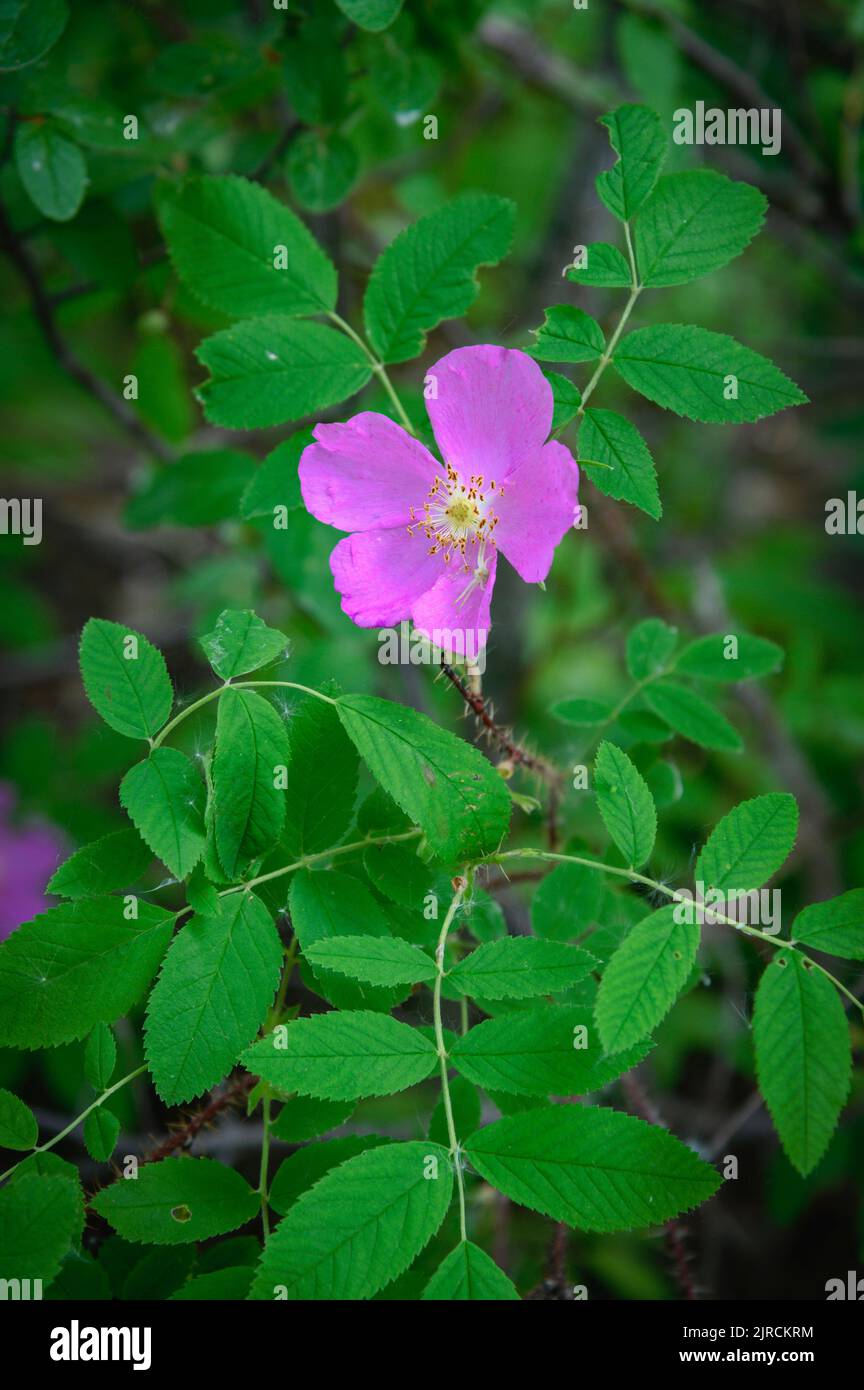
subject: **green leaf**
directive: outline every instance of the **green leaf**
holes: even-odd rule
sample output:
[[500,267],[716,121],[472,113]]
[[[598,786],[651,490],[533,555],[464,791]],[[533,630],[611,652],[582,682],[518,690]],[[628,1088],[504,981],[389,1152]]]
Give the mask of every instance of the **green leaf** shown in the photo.
[[272,1133],[285,1143],[298,1144],[326,1133],[344,1123],[351,1115],[355,1107],[354,1101],[342,1102],[322,1100],[314,1097],[296,1096],[286,1102],[281,1108],[272,1125]]
[[643,697],[649,708],[679,734],[706,749],[722,751],[740,751],[742,742],[739,734],[719,711],[692,690],[673,681],[661,680],[646,686]]
[[268,1196],[270,1204],[280,1215],[286,1214],[296,1201],[328,1172],[349,1159],[372,1148],[377,1148],[392,1141],[382,1136],[370,1135],[351,1135],[305,1146],[283,1161],[274,1175]]
[[599,324],[584,311],[572,305],[561,304],[546,308],[543,325],[534,331],[536,340],[529,350],[531,356],[538,360],[545,361],[578,363],[595,359],[604,352],[605,340]]
[[214,449],[205,451],[188,453],[153,472],[142,488],[133,495],[126,508],[125,519],[131,529],[136,530],[167,524],[197,527],[211,525],[237,517],[241,497],[255,474],[254,459],[239,450]]
[[0,948],[0,1034],[7,1046],[23,1048],[51,1047],[85,1036],[97,1022],[109,1023],[125,1014],[143,993],[154,974],[172,933],[173,915],[158,907],[137,901],[137,918],[126,920],[123,898],[102,898],[55,907],[19,927]]
[[116,1065],[117,1053],[116,1044],[112,1030],[104,1023],[97,1023],[88,1037],[84,1055],[84,1070],[86,1078],[95,1091],[102,1092],[107,1088]]
[[379,32],[387,28],[397,17],[401,9],[403,0],[337,0],[338,7],[347,17],[361,28],[373,32]]
[[28,1105],[17,1096],[8,1090],[0,1089],[0,1147],[15,1150],[30,1150],[36,1146],[38,1139],[38,1125],[36,1119]]
[[102,1106],[90,1113],[85,1119],[83,1133],[85,1146],[90,1157],[98,1163],[105,1163],[109,1161],[116,1147],[120,1132],[120,1121],[113,1112]]
[[666,157],[666,142],[660,118],[646,106],[622,105],[616,111],[601,118],[600,123],[607,127],[611,145],[620,158],[613,168],[598,175],[596,182],[598,194],[609,211],[621,221],[629,221],[644,203],[654,187]]
[[86,161],[78,145],[50,125],[21,122],[16,130],[14,148],[16,168],[28,196],[39,212],[51,220],[65,222],[74,217],[82,203],[88,182]]
[[641,284],[647,287],[681,284],[709,273],[725,265],[744,250],[761,228],[768,202],[759,190],[746,183],[735,182],[711,169],[696,169],[663,176],[644,205],[635,226],[635,249]]
[[125,626],[111,621],[92,618],[85,624],[80,641],[79,658],[85,693],[96,711],[109,726],[127,737],[147,739],[156,734],[169,717],[173,701],[173,691],[163,656],[144,636]]
[[845,959],[864,959],[864,889],[854,889],[827,901],[807,906],[794,920],[792,926],[792,939],[814,948]]
[[676,922],[676,915],[682,916],[675,905],[667,905],[652,913],[634,926],[610,960],[602,977],[596,1002],[595,1015],[602,1042],[607,1051],[614,1053],[647,1037],[665,1017],[690,975],[695,959],[700,937],[698,921]]
[[443,1261],[427,1285],[422,1295],[422,1301],[519,1301],[520,1297],[514,1285],[494,1261],[481,1248],[467,1240],[461,1242]]
[[367,847],[363,856],[363,863],[372,884],[389,899],[416,914],[422,914],[428,894],[435,891],[435,876],[431,867],[417,854],[417,841],[408,844],[396,843],[374,844]]
[[437,972],[434,964],[420,948],[392,937],[361,936],[341,936],[323,940],[305,948],[304,953],[313,966],[330,970],[373,985],[411,984],[434,979]]
[[258,1196],[236,1171],[214,1160],[206,1158],[177,1157],[145,1164],[139,1168],[135,1179],[121,1179],[98,1192],[91,1202],[92,1207],[111,1224],[126,1241],[151,1245],[175,1245],[202,1240],[234,1230],[256,1216],[259,1205]]
[[136,831],[129,829],[108,834],[75,851],[54,873],[45,889],[47,893],[71,899],[93,896],[102,896],[136,882],[151,863],[152,854]]
[[153,750],[148,758],[133,766],[122,779],[119,793],[120,801],[143,840],[179,881],[185,879],[202,856],[205,841],[204,818],[205,794],[204,783],[190,760],[177,749],[162,747]]
[[685,418],[712,423],[752,422],[791,406],[808,402],[805,394],[769,360],[727,335],[691,325],[661,324],[638,329],[626,336],[616,349],[612,361],[622,378],[633,388],[657,404]]
[[571,697],[558,702],[551,707],[551,713],[563,722],[579,727],[601,726],[608,722],[613,712],[613,707],[610,702],[575,697]]
[[273,315],[235,324],[203,340],[195,354],[211,375],[197,391],[209,422],[233,429],[248,429],[279,425],[316,413],[355,394],[368,382],[372,370],[363,348],[345,335],[325,325]]
[[553,994],[567,989],[591,973],[597,963],[588,952],[570,945],[528,937],[509,937],[482,945],[461,960],[447,975],[447,982],[463,993],[483,999],[524,998],[539,994]]
[[603,1051],[590,1008],[580,1005],[547,1005],[518,1011],[484,1021],[459,1038],[450,1052],[450,1061],[462,1075],[482,1088],[538,1097],[584,1095],[597,1091],[642,1060],[648,1049],[642,1045],[606,1058]]
[[269,519],[275,529],[282,524],[282,514],[303,507],[298,470],[299,460],[305,448],[313,439],[311,430],[301,429],[278,445],[266,457],[250,481],[240,501],[240,515],[246,520]]
[[758,1083],[790,1162],[804,1177],[815,1168],[828,1145],[848,1093],[851,1075],[851,1057],[848,1021],[835,988],[813,963],[793,951],[780,951],[765,968],[756,995],[753,1024]]
[[627,660],[628,670],[634,681],[640,682],[652,679],[665,670],[670,663],[678,638],[677,629],[656,618],[648,618],[636,625],[630,632],[627,639]]
[[[303,870],[293,875],[290,891],[290,916],[305,958],[309,948],[323,941],[353,935],[371,939],[392,937],[384,911],[361,879],[337,870]],[[405,986],[377,986],[359,983],[331,970],[316,968],[310,983],[314,991],[341,1009],[373,1009],[389,1012],[409,992]]]
[[626,753],[614,744],[604,741],[599,745],[595,759],[595,784],[598,809],[608,832],[630,867],[638,868],[647,862],[653,850],[656,835],[657,817],[653,798],[647,784]]
[[0,22],[0,73],[17,70],[37,61],[56,43],[65,28],[69,15],[67,0],[11,0],[4,8]]
[[283,953],[278,934],[264,905],[252,893],[237,893],[224,898],[218,916],[195,916],[182,927],[169,948],[149,1001],[145,1031],[145,1051],[157,1092],[168,1105],[182,1103],[215,1086],[230,1070],[242,1050],[253,1040],[273,1002],[279,983]]
[[77,1185],[64,1176],[30,1174],[20,1176],[0,1190],[0,1247],[3,1253],[2,1277],[7,1280],[39,1279],[46,1287],[58,1272],[63,1257],[80,1235],[83,1214]]
[[216,750],[213,764],[215,835],[220,860],[226,873],[233,878],[244,865],[271,847],[282,830],[285,813],[285,792],[274,785],[289,762],[290,751],[283,721],[266,699],[250,690],[228,688],[220,696],[216,732]]
[[195,1276],[169,1296],[171,1301],[219,1301],[238,1302],[247,1300],[254,1271],[246,1267],[233,1266]]
[[696,881],[721,892],[744,891],[761,887],[782,865],[794,847],[798,825],[798,805],[790,793],[768,793],[740,803],[724,816],[711,833],[696,862],[695,875]]
[[371,47],[368,74],[368,88],[376,103],[380,104],[398,125],[410,125],[420,119],[421,114],[432,109],[442,81],[442,67],[438,60],[428,48],[401,45],[394,37],[391,41],[377,44]]
[[510,200],[489,194],[463,194],[423,217],[399,234],[376,261],[365,293],[364,316],[369,340],[383,362],[401,362],[419,355],[428,332],[444,320],[462,315],[478,294],[477,267],[498,263],[508,252],[513,234],[515,207]]
[[217,619],[213,631],[201,637],[200,643],[214,672],[225,680],[257,670],[271,663],[286,653],[289,641],[283,632],[269,627],[250,610],[224,610]]
[[541,881],[534,894],[531,907],[532,927],[537,936],[557,941],[568,941],[582,934],[595,923],[604,890],[602,871],[576,864],[562,863]]
[[198,297],[212,307],[234,317],[316,314],[332,310],[336,304],[337,280],[335,268],[300,219],[261,185],[236,176],[201,177],[187,181],[178,195],[163,201],[160,214],[171,257],[179,276]]
[[560,431],[575,418],[582,399],[580,390],[571,380],[560,373],[552,371],[543,372],[553,390],[553,407],[552,430],[553,434]]
[[301,701],[292,712],[287,727],[290,749],[290,793],[286,806],[285,824],[278,848],[286,855],[283,863],[307,854],[320,852],[338,843],[352,822],[358,776],[358,756],[333,706],[317,699],[309,698]]
[[428,717],[403,706],[370,695],[341,696],[336,705],[342,723],[376,780],[400,807],[421,827],[434,850],[446,862],[482,856],[497,848],[508,827],[511,803],[505,784],[484,757],[475,748],[434,724]]
[[453,1176],[447,1151],[426,1141],[388,1144],[359,1154],[329,1172],[297,1201],[268,1241],[252,1289],[252,1299],[339,1301],[370,1298],[406,1268],[440,1227],[451,1200]]
[[283,1092],[318,1096],[327,1099],[346,1100],[375,1095],[389,1095],[413,1085],[429,1076],[438,1062],[436,1049],[419,1031],[386,1015],[360,1010],[341,1013],[328,1013],[294,1021],[257,1042],[241,1058],[246,1068]]
[[764,676],[779,670],[783,663],[783,649],[773,642],[747,634],[725,634],[719,633],[694,640],[684,649],[675,664],[676,672],[696,678],[725,683],[741,681]]
[[287,172],[292,194],[303,207],[314,213],[328,212],[338,206],[349,194],[359,172],[359,156],[355,144],[340,133],[308,130],[300,133],[291,144],[287,162]]
[[514,1201],[582,1230],[609,1232],[656,1226],[710,1198],[722,1181],[716,1171],[670,1133],[627,1114],[603,1108],[569,1105],[533,1109],[498,1121],[477,1132],[465,1145],[467,1158],[487,1181]]
[[[646,711],[637,709],[627,709],[618,716],[617,725],[627,736],[638,742],[653,744],[662,744],[673,738],[673,731],[658,717]],[[650,786],[651,780],[652,768],[647,779]]]
[[[653,458],[640,433],[629,421],[615,412],[605,410],[587,409],[579,432],[579,450],[585,461],[579,464],[594,484],[605,495],[632,503],[657,520],[662,513]],[[595,468],[590,460],[605,466]]]
[[607,287],[630,288],[632,280],[631,269],[622,253],[613,245],[600,242],[586,246],[585,266],[581,267],[572,266],[567,269],[565,278],[576,283],[599,287]]

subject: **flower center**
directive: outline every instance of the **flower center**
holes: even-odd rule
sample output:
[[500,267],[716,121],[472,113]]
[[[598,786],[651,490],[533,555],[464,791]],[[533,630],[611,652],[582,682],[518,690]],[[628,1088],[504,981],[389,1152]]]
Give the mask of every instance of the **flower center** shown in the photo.
[[[414,507],[409,509],[413,524],[407,528],[411,536],[417,528],[429,540],[428,555],[442,553],[445,564],[450,564],[455,553],[457,563],[471,577],[456,601],[461,606],[476,587],[485,585],[489,572],[485,557],[486,545],[495,546],[493,532],[499,521],[491,505],[495,498],[503,495],[504,489],[491,479],[486,483],[482,474],[471,475],[467,484],[451,464],[445,464],[446,476],[437,475],[419,516]],[[473,547],[470,556],[467,552],[469,545]]]
[[450,563],[454,554],[469,574],[472,570],[466,556],[467,547],[474,541],[480,542],[476,566],[481,567],[486,543],[494,545],[493,532],[498,520],[491,506],[494,497],[504,493],[493,479],[486,484],[482,474],[472,475],[467,483],[452,465],[446,464],[446,476],[436,475],[420,515],[418,509],[410,508],[412,523],[407,529],[412,536],[417,528],[430,542],[428,554],[442,553],[445,563]]

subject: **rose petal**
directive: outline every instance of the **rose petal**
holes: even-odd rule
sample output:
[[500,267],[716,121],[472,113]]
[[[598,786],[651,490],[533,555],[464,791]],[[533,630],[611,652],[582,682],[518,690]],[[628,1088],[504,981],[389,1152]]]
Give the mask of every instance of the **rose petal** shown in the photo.
[[411,505],[420,510],[440,465],[424,446],[388,417],[372,412],[362,412],[343,424],[319,424],[314,431],[315,442],[304,449],[298,467],[303,500],[308,510],[322,522],[352,532],[408,525]]
[[574,522],[578,495],[579,470],[569,450],[559,442],[551,441],[526,461],[508,480],[504,495],[495,502],[498,524],[494,532],[495,543],[525,582],[538,582],[544,580],[551,566],[555,549]]
[[[461,564],[455,569],[448,567],[429,590],[413,604],[411,614],[415,629],[425,635],[438,646],[457,655],[474,658],[484,649],[490,625],[490,602],[495,580],[497,558],[493,548],[486,552],[485,564],[488,570],[488,578],[482,588],[476,586],[461,605],[457,601],[473,577]],[[466,553],[469,566],[476,557],[476,544],[472,555],[471,547]]]
[[329,557],[336,588],[342,596],[342,610],[360,627],[390,626],[408,617],[414,603],[439,577],[443,563],[441,555],[430,556],[427,552],[428,543],[422,534],[409,535],[405,528],[367,531],[351,535],[339,541]]
[[535,361],[522,352],[488,345],[453,350],[434,365],[426,375],[434,381],[436,398],[427,399],[427,408],[436,439],[444,459],[467,479],[472,475],[483,475],[486,486],[493,479],[500,485],[524,459],[536,453],[550,435],[553,410],[553,390]]

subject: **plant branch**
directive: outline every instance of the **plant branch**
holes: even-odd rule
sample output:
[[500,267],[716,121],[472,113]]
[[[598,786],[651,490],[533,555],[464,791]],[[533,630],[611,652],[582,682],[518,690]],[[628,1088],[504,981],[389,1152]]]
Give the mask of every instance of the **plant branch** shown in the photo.
[[[514,858],[531,858],[559,862],[573,863],[623,878],[632,883],[644,886],[676,903],[693,903],[692,895],[670,888],[665,884],[630,869],[621,868],[588,858],[530,848],[502,851],[479,862],[498,863]],[[864,1003],[836,977],[818,962],[804,952],[792,941],[770,934],[726,916],[709,907],[705,911],[710,917],[710,922],[729,926],[741,933],[768,944],[775,950],[789,950],[797,953],[824,976],[852,1003],[859,1009],[864,1017]]]
[[10,1177],[26,1159],[50,1150],[70,1134],[94,1111],[103,1105],[108,1098],[130,1082],[148,1070],[146,1063],[134,1070],[106,1089],[86,1108],[55,1136],[41,1145],[35,1147],[21,1159],[0,1175],[0,1181]]
[[450,1147],[449,1151],[455,1172],[460,1212],[460,1234],[463,1242],[467,1239],[466,1206],[460,1147],[456,1132],[448,1075],[448,1057],[444,1039],[441,1008],[441,994],[444,975],[444,957],[448,933],[469,884],[466,877],[461,876],[453,880],[454,894],[443,922],[435,952],[436,972],[433,994],[433,1012],[435,1037],[439,1060],[443,1101]]
[[390,379],[385,366],[375,355],[364,340],[351,326],[348,322],[335,312],[329,312],[328,317],[338,327],[361,349],[368,360],[373,372],[377,376],[388,395],[404,427],[412,436],[416,436],[416,431]]
[[171,451],[162,440],[147,428],[127,403],[81,361],[68,345],[57,324],[54,304],[45,289],[35,262],[10,223],[4,208],[0,204],[0,245],[17,269],[28,290],[32,308],[46,342],[58,365],[109,413],[118,425],[146,451],[164,461],[172,457]]

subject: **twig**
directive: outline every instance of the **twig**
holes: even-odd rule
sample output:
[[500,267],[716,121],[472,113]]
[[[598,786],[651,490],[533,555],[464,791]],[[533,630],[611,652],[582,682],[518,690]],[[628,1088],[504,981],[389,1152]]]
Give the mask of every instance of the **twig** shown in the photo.
[[[691,1270],[691,1255],[687,1242],[687,1229],[678,1221],[673,1219],[665,1223],[664,1230],[666,1248],[671,1262],[675,1280],[684,1301],[698,1301],[699,1295]],[[633,1075],[625,1074],[620,1081],[631,1110],[649,1123],[666,1128],[660,1111]]]
[[504,728],[497,723],[487,709],[483,696],[471,691],[455,670],[442,657],[440,670],[457,690],[494,742],[506,753],[513,763],[535,772],[545,783],[560,784],[563,774],[548,761],[532,754],[515,742]]
[[[777,104],[754,77],[723,52],[716,48],[672,12],[648,0],[633,0],[620,4],[622,8],[651,16],[661,22],[667,29],[683,53],[749,107],[761,108],[777,108]],[[784,108],[783,113],[783,141],[804,177],[809,181],[818,184],[824,180],[826,170]]]
[[45,289],[35,264],[26,248],[10,224],[4,208],[0,204],[0,245],[19,272],[27,287],[33,310],[47,344],[58,363],[86,392],[99,402],[121,428],[148,452],[165,461],[172,456],[170,449],[147,428],[125,401],[78,359],[66,342],[57,325],[52,302]]
[[196,1136],[226,1109],[244,1100],[256,1082],[256,1078],[251,1075],[245,1075],[232,1081],[220,1092],[212,1096],[206,1104],[190,1115],[160,1144],[143,1157],[142,1163],[157,1162],[180,1150],[189,1148]]

